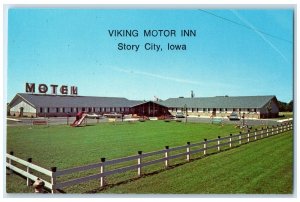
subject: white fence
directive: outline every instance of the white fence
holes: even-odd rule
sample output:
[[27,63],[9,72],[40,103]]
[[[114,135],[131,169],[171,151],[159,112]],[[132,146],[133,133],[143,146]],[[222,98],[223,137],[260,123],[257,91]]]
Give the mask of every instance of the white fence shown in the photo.
[[[121,173],[132,170],[136,170],[136,175],[141,177],[144,168],[151,165],[163,163],[164,167],[168,168],[171,164],[170,160],[174,159],[183,158],[186,162],[199,157],[199,154],[203,156],[241,145],[272,136],[288,131],[293,130],[293,125],[291,121],[283,124],[271,127],[263,128],[259,130],[254,130],[234,135],[230,134],[230,136],[224,137],[217,136],[219,138],[210,140],[205,139],[202,142],[194,143],[187,142],[186,145],[170,148],[167,146],[162,150],[145,153],[139,150],[137,155],[130,156],[122,158],[109,160],[107,162],[105,158],[101,158],[101,162],[63,170],[56,170],[56,166],[49,170],[45,169],[15,157],[10,154],[6,154],[9,161],[6,166],[14,171],[19,173],[32,180],[34,180],[38,177],[31,174],[29,169],[34,169],[50,177],[51,178],[51,182],[44,181],[47,188],[51,189],[53,194],[56,190],[93,180],[99,180],[99,186],[103,187],[108,183],[106,177],[112,175]],[[71,179],[64,181],[59,179],[60,177],[84,171],[92,170],[97,168],[101,171],[94,174]],[[26,171],[20,169],[12,165],[11,159],[27,167]],[[109,165],[119,165],[119,168],[107,169]],[[132,163],[129,165],[123,166],[122,163]],[[158,158],[154,158],[158,156],[158,155],[162,155]]]
[[[53,193],[54,189],[55,190],[53,185],[55,184],[53,174],[56,168],[52,168],[52,171],[46,169],[32,163],[32,158],[28,158],[28,160],[26,161],[16,157],[13,154],[13,152],[10,152],[10,154],[6,154],[6,159],[7,157],[8,162],[6,162],[6,166],[10,171],[11,175],[14,172],[18,173],[27,178],[27,186],[31,186],[31,181],[36,181],[38,177],[39,178],[45,182],[45,187],[49,189]],[[46,180],[32,174],[33,171],[35,171],[51,178],[49,183],[47,180]],[[18,163],[19,167],[17,167],[16,163],[17,165]]]

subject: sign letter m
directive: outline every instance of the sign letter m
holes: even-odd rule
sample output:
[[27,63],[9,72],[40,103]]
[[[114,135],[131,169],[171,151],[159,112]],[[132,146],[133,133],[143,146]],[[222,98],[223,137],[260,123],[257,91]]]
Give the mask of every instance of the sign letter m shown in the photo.
[[29,93],[27,92],[31,93],[35,93],[35,83],[26,83],[26,92]]

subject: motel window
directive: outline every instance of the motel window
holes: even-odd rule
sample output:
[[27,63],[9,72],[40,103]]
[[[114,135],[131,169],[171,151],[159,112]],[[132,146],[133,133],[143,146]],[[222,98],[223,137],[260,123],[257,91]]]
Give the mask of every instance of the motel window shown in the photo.
[[206,112],[206,108],[203,108],[203,112]]
[[114,107],[114,111],[116,112],[117,110],[116,109],[118,108]]
[[73,108],[71,106],[70,111],[72,114],[73,112]]
[[48,107],[47,109],[47,113],[50,113],[50,108]]
[[43,111],[43,108],[40,108],[40,113],[44,112]]
[[225,108],[225,112],[227,112],[227,108]]
[[58,113],[59,112],[59,108],[56,108],[56,112]]
[[250,108],[248,108],[247,111],[250,112]]
[[257,112],[257,109],[255,107],[254,112]]
[[64,108],[60,108],[60,112],[64,112],[66,110]]
[[240,107],[239,110],[240,111],[242,111]]
[[208,112],[210,112],[210,108],[208,108]]

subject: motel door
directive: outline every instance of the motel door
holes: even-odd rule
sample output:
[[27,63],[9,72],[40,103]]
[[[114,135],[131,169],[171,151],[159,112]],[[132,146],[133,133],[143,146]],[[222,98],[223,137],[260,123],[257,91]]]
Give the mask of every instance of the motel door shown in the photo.
[[20,112],[19,117],[23,117],[23,113],[24,109],[23,107],[20,107]]
[[216,116],[216,108],[213,108],[213,110],[212,115],[215,116]]

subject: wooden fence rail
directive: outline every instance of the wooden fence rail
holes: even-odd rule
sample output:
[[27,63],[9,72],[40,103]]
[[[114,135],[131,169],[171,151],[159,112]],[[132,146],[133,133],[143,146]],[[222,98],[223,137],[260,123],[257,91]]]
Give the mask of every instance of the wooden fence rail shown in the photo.
[[[158,164],[163,162],[166,168],[170,166],[170,160],[184,157],[185,161],[190,161],[192,157],[197,158],[195,155],[206,155],[213,152],[217,152],[261,139],[273,136],[293,129],[292,121],[275,126],[263,128],[259,130],[256,129],[253,131],[248,130],[247,132],[222,137],[218,136],[218,138],[210,140],[205,139],[201,142],[193,143],[189,142],[185,145],[171,148],[167,146],[162,150],[145,153],[141,151],[136,155],[106,161],[106,158],[101,158],[101,162],[62,170],[56,170],[56,168],[52,168],[51,171],[38,166],[26,161],[20,159],[10,154],[5,155],[7,156],[9,162],[5,165],[9,168],[34,181],[38,177],[29,173],[29,168],[36,170],[52,178],[50,183],[44,180],[47,188],[51,189],[53,194],[57,188],[58,189],[97,179],[101,188],[107,184],[106,176],[108,176],[125,172],[132,170],[136,170],[137,176],[141,176],[143,173],[143,168],[151,165]],[[60,177],[84,171],[92,170],[97,168],[101,170],[98,173],[64,181],[59,180]],[[11,160],[13,160],[28,167],[27,171],[21,170],[12,165]],[[122,166],[110,170],[106,167],[113,165],[118,165]],[[131,165],[120,165],[123,163],[131,163]],[[157,158],[157,154],[162,156]]]
[[[39,178],[45,182],[45,187],[52,191],[54,190],[53,183],[51,182],[53,179],[53,172],[42,167],[36,165],[32,163],[32,158],[28,158],[28,161],[26,161],[17,157],[14,156],[12,151],[10,154],[6,154],[6,158],[8,159],[8,162],[6,162],[6,166],[10,171],[11,174],[13,174],[13,171],[20,174],[25,177],[26,177],[27,181],[27,186],[30,186],[31,185],[31,181],[36,181],[38,177]],[[38,172],[50,177],[51,179],[49,183],[46,179],[41,179],[41,177],[36,176],[33,174],[32,173],[33,170],[38,171]],[[13,164],[20,164],[24,169],[24,167],[27,169],[25,170]]]

